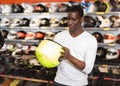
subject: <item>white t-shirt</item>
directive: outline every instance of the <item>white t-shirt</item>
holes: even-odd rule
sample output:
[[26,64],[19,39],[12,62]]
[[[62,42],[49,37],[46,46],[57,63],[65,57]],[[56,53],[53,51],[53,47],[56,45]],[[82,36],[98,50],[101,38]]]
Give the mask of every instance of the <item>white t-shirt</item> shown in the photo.
[[53,80],[55,81],[62,84],[70,86],[80,86],[87,85],[88,83],[88,79],[87,81],[88,75],[92,70],[94,65],[96,55],[97,47],[97,41],[95,37],[89,33],[85,31],[81,34],[78,36],[74,38],[70,35],[68,30],[66,30],[64,31],[59,33],[54,37],[54,41],[58,42],[59,43],[63,46],[69,48],[70,50],[71,55],[72,55],[78,59],[85,62],[86,63],[86,67],[82,70],[79,69],[73,65],[70,61],[66,59],[62,60],[58,66],[58,68],[55,79]]

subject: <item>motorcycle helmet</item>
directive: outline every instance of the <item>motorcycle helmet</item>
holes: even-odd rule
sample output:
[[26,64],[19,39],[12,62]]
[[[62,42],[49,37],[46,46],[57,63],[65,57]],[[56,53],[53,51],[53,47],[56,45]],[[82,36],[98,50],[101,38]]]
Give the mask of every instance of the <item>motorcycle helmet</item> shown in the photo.
[[43,32],[41,32],[39,31],[35,33],[35,39],[43,40],[45,35]]
[[36,57],[38,61],[43,67],[50,68],[57,67],[55,66],[59,65],[61,58],[60,59],[61,55],[61,52],[63,52],[62,47],[61,45],[53,41],[49,40],[42,40],[39,44],[35,52]]
[[94,4],[96,9],[96,12],[108,12],[109,7],[108,3],[103,2],[98,0],[96,0]]
[[26,35],[25,39],[28,40],[33,40],[35,37],[35,33],[33,32],[27,32]]
[[119,55],[119,53],[118,49],[112,48],[108,48],[110,49],[107,49],[106,55],[106,59],[117,59]]
[[113,34],[109,33],[105,34],[104,35],[104,41],[103,39],[104,43],[111,43],[115,42],[116,38]]
[[110,3],[112,7],[111,11],[114,12],[120,12],[120,0],[110,0]]
[[120,44],[120,34],[118,34],[116,39],[116,43],[119,44]]
[[88,27],[95,27],[96,23],[96,20],[91,16],[87,16],[87,14],[84,18],[84,23],[83,27],[87,28]]
[[62,27],[67,27],[68,26],[68,22],[67,17],[64,17],[60,19],[59,22],[59,26]]
[[110,18],[105,17],[107,16],[102,16],[98,15],[97,18],[98,22],[99,22],[101,23],[97,26],[101,28],[107,27],[110,27],[111,23],[109,19]]
[[44,39],[51,39],[52,40],[54,38],[55,34],[55,32],[51,31],[47,31],[46,30]]
[[98,47],[97,49],[96,58],[97,60],[101,60],[105,58],[106,58],[106,49],[103,47]]
[[98,43],[104,42],[103,41],[103,35],[99,32],[95,32],[91,34],[96,38]]
[[17,37],[17,32],[14,30],[10,30],[7,36],[7,39],[12,40],[12,39],[16,39]]
[[2,30],[3,34],[3,37],[6,38],[7,38],[7,36],[9,32],[6,30]]
[[22,18],[20,21],[20,26],[29,26],[30,20],[26,18]]
[[62,3],[59,5],[59,12],[67,12],[67,10],[68,10],[70,6],[68,4]]
[[32,13],[34,9],[34,7],[30,4],[26,3],[22,3],[21,5],[24,9],[24,13]]
[[110,19],[112,23],[111,27],[114,28],[119,28],[120,26],[120,17],[115,15],[112,15],[111,14]]
[[0,30],[0,49],[3,47],[4,43],[4,38],[2,30]]
[[0,27],[6,27],[10,26],[11,22],[8,18],[2,18],[0,22]]
[[24,12],[24,8],[19,4],[12,4],[12,13],[23,13]]
[[10,27],[16,27],[20,26],[20,23],[21,19],[17,18],[13,18],[15,19],[12,19]]
[[41,12],[39,13],[44,12],[48,12],[48,8],[42,4],[38,4],[34,6],[34,12]]
[[95,11],[95,7],[94,3],[88,0],[82,0],[80,4],[82,4],[80,5],[84,8],[84,12],[94,12]]
[[12,9],[10,5],[6,4],[2,4],[0,5],[1,11],[1,13],[11,13]]
[[18,31],[17,34],[17,38],[20,39],[24,39],[26,36],[26,32],[22,30],[20,31]]
[[59,8],[58,4],[56,3],[50,3],[48,9],[49,12],[58,12]]
[[32,18],[30,21],[30,22],[29,26],[32,27],[39,27],[41,22],[41,20],[37,18]]
[[53,27],[58,27],[59,25],[59,19],[55,18],[51,18],[50,21],[50,26]]
[[47,18],[42,18],[41,21],[40,26],[49,26],[50,24],[49,19]]

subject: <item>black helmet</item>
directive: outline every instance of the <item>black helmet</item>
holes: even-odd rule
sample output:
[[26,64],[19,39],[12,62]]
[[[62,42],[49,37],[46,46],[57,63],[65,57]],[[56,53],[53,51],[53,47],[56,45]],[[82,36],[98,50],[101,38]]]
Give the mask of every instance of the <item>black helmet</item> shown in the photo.
[[98,32],[94,32],[93,34],[92,32],[93,37],[94,35],[97,40],[97,42],[99,42],[100,43],[101,41],[102,43],[104,38],[102,34]]
[[12,4],[12,13],[23,13],[24,12],[24,8],[19,4]]
[[82,26],[87,27],[95,27],[96,23],[96,20],[91,16],[86,16],[84,17],[85,21],[84,19],[84,25]]
[[97,48],[96,59],[99,60],[103,60],[101,59],[106,58],[106,49],[103,47],[99,47]]

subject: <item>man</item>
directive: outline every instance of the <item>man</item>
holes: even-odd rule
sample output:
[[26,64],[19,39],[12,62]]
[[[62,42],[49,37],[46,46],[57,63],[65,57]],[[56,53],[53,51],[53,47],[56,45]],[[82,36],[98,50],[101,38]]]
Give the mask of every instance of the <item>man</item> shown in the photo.
[[67,16],[68,16],[68,24],[69,30],[66,30],[59,33],[54,37],[54,41],[55,41],[61,44],[63,47],[64,52],[61,53],[61,55],[63,58],[63,59],[60,63],[57,70],[56,76],[54,80],[55,81],[54,86],[86,86],[88,83],[88,79],[87,81],[88,75],[92,70],[94,65],[96,55],[97,47],[97,42],[95,37],[89,33],[83,30],[81,25],[83,21],[84,13],[82,7],[78,5],[75,5],[69,8]]

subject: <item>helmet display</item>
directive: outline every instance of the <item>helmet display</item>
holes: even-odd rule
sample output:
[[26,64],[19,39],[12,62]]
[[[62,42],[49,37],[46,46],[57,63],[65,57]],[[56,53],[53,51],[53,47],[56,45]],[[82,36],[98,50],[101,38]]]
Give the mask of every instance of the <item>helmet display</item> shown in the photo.
[[30,20],[26,18],[22,18],[20,21],[20,26],[29,26]]
[[26,3],[22,3],[21,5],[24,9],[24,13],[32,13],[34,11],[34,7],[30,4]]
[[48,8],[45,6],[41,4],[38,4],[34,6],[34,12],[48,12]]
[[83,26],[87,28],[88,27],[95,27],[96,23],[96,20],[91,16],[85,16],[84,19],[84,25]]
[[98,32],[95,32],[91,34],[96,38],[98,43],[103,42],[103,35],[102,34]]
[[23,13],[24,12],[24,8],[19,4],[12,4],[12,13]]
[[17,37],[17,32],[14,30],[10,30],[7,36],[7,39],[11,39],[10,40],[18,38]]
[[97,59],[96,57],[97,60],[101,60],[106,57],[106,49],[103,47],[99,47],[98,46],[96,55]]
[[62,27],[67,27],[68,26],[68,22],[67,17],[64,17],[60,19],[59,22],[59,26]]
[[57,66],[58,65],[59,65],[61,58],[60,59],[61,55],[61,52],[63,52],[62,47],[62,46],[55,42],[50,40],[42,40],[38,46],[35,52],[36,57],[39,63],[43,66],[47,68],[52,68]]
[[6,4],[2,4],[0,5],[1,11],[1,13],[11,13],[12,9],[10,5]]
[[104,41],[103,39],[104,43],[111,43],[115,42],[116,37],[112,34],[110,33],[108,33],[104,35]]
[[41,21],[40,26],[49,26],[50,24],[49,19],[47,18],[42,18]]
[[20,23],[21,19],[17,18],[13,18],[15,19],[12,19],[10,27],[15,27],[20,26]]
[[0,22],[0,27],[6,27],[10,26],[11,22],[10,19],[6,18],[2,18]]
[[119,55],[119,53],[118,49],[113,48],[109,48],[108,50],[107,48],[106,59],[117,59]]
[[30,21],[30,22],[29,26],[32,27],[39,27],[41,22],[41,20],[37,18],[32,18]]

